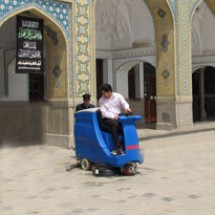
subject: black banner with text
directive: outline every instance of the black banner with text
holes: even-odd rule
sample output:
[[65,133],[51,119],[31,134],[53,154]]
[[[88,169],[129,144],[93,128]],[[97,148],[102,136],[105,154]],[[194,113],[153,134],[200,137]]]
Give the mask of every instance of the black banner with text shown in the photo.
[[33,74],[43,73],[43,20],[33,18],[17,16],[17,45],[16,66],[16,72],[19,73],[35,73]]

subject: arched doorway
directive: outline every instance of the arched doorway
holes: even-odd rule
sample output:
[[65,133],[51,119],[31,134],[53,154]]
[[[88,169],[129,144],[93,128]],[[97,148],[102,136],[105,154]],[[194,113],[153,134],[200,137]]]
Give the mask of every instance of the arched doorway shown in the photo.
[[205,121],[210,121],[215,120],[215,67],[210,66],[206,66],[199,69],[197,69],[193,74],[193,118],[194,122]]
[[[214,10],[215,6],[211,1],[206,0],[202,1],[199,1],[199,4],[197,4],[194,11],[192,15],[192,54],[194,59],[192,79],[193,89],[193,122],[209,121],[214,120],[215,89],[214,88],[215,83],[214,68],[213,60],[208,61],[207,59],[210,55],[210,58],[214,58],[215,43],[213,38],[215,33],[214,28],[215,27]],[[195,58],[199,58],[198,62],[199,63],[195,62]]]
[[[45,14],[37,8],[31,7],[15,13],[6,19],[1,24],[0,32],[1,30],[0,49],[3,57],[1,59],[3,67],[1,68],[3,79],[1,79],[0,98],[0,104],[1,110],[0,119],[1,139],[2,143],[12,143],[16,145],[23,144],[30,144],[34,143],[39,144],[45,142],[47,133],[57,133],[58,128],[62,132],[68,133],[67,126],[60,127],[53,123],[56,117],[52,107],[49,106],[51,100],[66,100],[68,95],[67,72],[68,63],[67,62],[67,45],[66,38],[62,30],[56,22],[52,18]],[[43,20],[44,24],[43,31],[44,49],[44,71],[40,74],[18,74],[15,72],[16,54],[16,26],[17,16],[26,17]],[[58,107],[58,122],[60,116],[63,115]]]
[[[144,67],[143,68],[140,72],[139,67],[139,65],[131,68],[128,73],[128,95],[130,100],[135,101],[135,100],[141,102],[139,103],[144,103],[144,115],[143,113],[145,123],[156,123],[156,68],[149,63],[145,62],[140,64]],[[142,90],[144,92],[139,92]],[[142,74],[139,73],[141,72]],[[142,81],[141,79],[142,76]],[[142,94],[143,96],[140,95]]]
[[141,125],[148,128],[155,128],[156,118],[157,113],[156,106],[156,70],[154,66],[147,62],[139,61],[130,61],[121,65],[116,72],[116,81],[117,91],[124,95],[124,97],[128,99],[132,109],[135,114],[139,114],[143,116],[144,125]]

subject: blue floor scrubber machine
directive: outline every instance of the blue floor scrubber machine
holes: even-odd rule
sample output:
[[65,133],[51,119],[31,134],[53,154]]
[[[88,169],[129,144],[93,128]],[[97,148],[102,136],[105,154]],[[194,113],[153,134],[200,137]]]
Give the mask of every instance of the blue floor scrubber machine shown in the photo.
[[93,174],[97,176],[102,175],[112,175],[119,171],[126,175],[132,175],[136,174],[137,170],[137,163],[142,164],[143,162],[143,155],[141,154],[137,132],[135,122],[141,119],[141,116],[137,115],[124,116],[119,116],[119,121],[122,125],[122,134],[119,135],[119,138],[123,145],[124,154],[114,155],[111,153],[114,148],[113,138],[109,130],[102,125],[101,112],[99,108],[93,108],[84,110],[75,113],[75,123],[74,128],[75,146],[76,158],[79,163],[81,168],[86,171],[91,169],[93,170]]

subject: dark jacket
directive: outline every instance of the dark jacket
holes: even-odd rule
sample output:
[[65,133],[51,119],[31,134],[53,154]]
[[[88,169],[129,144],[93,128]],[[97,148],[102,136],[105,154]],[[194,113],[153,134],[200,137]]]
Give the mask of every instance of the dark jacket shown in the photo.
[[94,105],[90,104],[87,106],[86,107],[83,103],[76,106],[76,112],[82,110],[92,108],[96,107]]

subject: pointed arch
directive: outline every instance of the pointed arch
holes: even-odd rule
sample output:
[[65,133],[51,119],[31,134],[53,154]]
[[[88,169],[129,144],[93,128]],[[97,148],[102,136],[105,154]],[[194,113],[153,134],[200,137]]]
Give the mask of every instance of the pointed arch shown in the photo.
[[198,7],[204,0],[196,0],[191,6],[191,21],[193,18],[193,16],[195,12]]
[[126,97],[124,98],[128,98],[128,74],[130,69],[142,61],[134,60],[136,61],[129,61],[120,65],[116,71],[116,87],[117,87],[116,91],[121,93]]
[[208,6],[214,15],[215,15],[215,1],[211,0],[204,0],[205,2]]
[[[42,10],[38,6],[34,5],[30,5],[23,8],[16,9],[12,11],[14,12],[6,15],[4,17],[0,22],[0,27],[9,20],[17,15],[22,14],[28,16],[32,16],[44,19],[44,28],[45,30],[44,35],[47,45],[49,43],[47,53],[48,51],[47,66],[48,70],[47,71],[48,80],[47,85],[48,100],[62,99],[67,100],[69,92],[69,81],[72,77],[71,70],[71,63],[68,62],[71,57],[71,52],[69,48],[71,44],[70,40],[72,39],[68,37],[67,33],[60,23],[51,15]],[[56,75],[56,72],[61,73],[58,75]]]

